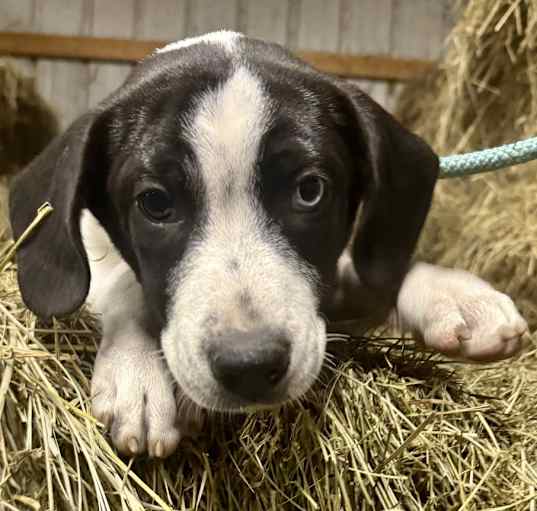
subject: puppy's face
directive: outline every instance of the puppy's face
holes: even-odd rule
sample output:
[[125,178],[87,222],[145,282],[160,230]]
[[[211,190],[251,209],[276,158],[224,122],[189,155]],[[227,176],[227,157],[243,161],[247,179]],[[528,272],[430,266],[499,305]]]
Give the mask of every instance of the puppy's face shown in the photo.
[[[75,254],[64,254],[55,265],[84,278],[85,265],[74,218],[85,205],[96,215],[142,284],[151,329],[161,338],[166,361],[177,382],[189,398],[205,408],[230,410],[277,403],[303,394],[318,375],[325,353],[326,331],[320,313],[330,300],[338,258],[348,241],[359,201],[365,197],[364,218],[354,251],[355,263],[361,260],[363,282],[376,292],[376,288],[397,289],[429,204],[436,168],[435,156],[410,134],[401,144],[397,130],[389,125],[387,140],[389,151],[402,144],[401,157],[411,144],[409,162],[389,161],[381,152],[379,118],[392,119],[363,96],[351,97],[341,85],[294,60],[279,47],[225,33],[171,45],[141,64],[118,93],[70,130],[76,134],[59,145],[45,162],[33,164],[40,169],[53,164],[55,186],[47,185],[53,203],[56,185],[72,196],[69,201],[56,197],[63,220],[56,230],[65,230]],[[413,165],[417,151],[428,170],[416,173],[427,178],[419,186],[419,205],[409,213],[405,236],[390,253],[391,241],[401,235],[390,231],[404,227],[387,204],[379,204],[379,193],[388,185],[392,193],[407,189],[415,179],[390,175],[389,165]],[[77,159],[78,175],[56,170],[62,159]],[[15,232],[22,223],[15,186],[11,207]],[[46,315],[56,311],[44,310],[31,290],[24,297],[33,309]],[[31,252],[20,254],[21,286],[25,292],[24,265]],[[82,282],[80,296],[87,292],[87,283]],[[386,260],[395,267],[385,269]]]
[[[202,406],[228,409],[256,403],[268,404],[301,395],[313,382],[322,364],[326,338],[324,321],[319,316],[321,301],[334,276],[335,263],[346,242],[353,217],[349,212],[350,191],[355,181],[349,151],[330,111],[336,104],[328,88],[317,92],[301,75],[280,76],[278,63],[268,69],[252,60],[242,61],[243,42],[237,37],[227,40],[227,47],[217,44],[171,50],[164,58],[185,59],[196,53],[165,94],[128,100],[128,111],[140,112],[135,131],[118,117],[119,142],[113,151],[115,160],[121,153],[123,161],[107,182],[108,195],[123,227],[120,242],[129,246],[153,318],[158,318],[164,353],[171,371],[186,394]],[[208,60],[209,66],[199,66],[201,56]]]

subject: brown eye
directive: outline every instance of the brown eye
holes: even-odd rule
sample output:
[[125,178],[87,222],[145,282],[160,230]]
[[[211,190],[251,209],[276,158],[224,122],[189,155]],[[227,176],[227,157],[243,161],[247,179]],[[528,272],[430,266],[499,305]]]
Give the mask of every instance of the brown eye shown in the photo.
[[320,204],[325,194],[325,182],[321,177],[313,175],[308,175],[301,179],[297,185],[293,200],[295,206],[300,209],[312,209]]
[[174,209],[172,199],[165,191],[158,189],[151,189],[141,193],[137,197],[137,202],[140,209],[145,216],[150,220],[154,222],[165,222],[170,220],[174,215]]

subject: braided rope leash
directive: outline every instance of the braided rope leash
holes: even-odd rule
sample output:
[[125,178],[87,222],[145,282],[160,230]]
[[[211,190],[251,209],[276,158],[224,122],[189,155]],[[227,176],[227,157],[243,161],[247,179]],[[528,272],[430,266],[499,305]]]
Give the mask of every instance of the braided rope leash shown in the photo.
[[537,159],[537,137],[527,139],[517,142],[479,151],[464,154],[447,156],[440,158],[440,178],[446,178],[457,177],[491,171],[506,167],[524,163]]

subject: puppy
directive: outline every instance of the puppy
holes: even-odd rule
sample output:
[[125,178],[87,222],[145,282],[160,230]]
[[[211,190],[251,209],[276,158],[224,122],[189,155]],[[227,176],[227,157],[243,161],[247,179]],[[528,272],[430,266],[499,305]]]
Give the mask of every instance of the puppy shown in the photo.
[[352,83],[316,71],[276,45],[224,31],[170,44],[141,62],[119,90],[79,119],[16,178],[11,189],[10,212],[14,235],[20,235],[42,203],[49,200],[56,210],[18,251],[19,281],[25,304],[39,316],[65,315],[79,307],[87,299],[102,316],[103,334],[92,383],[94,416],[109,426],[113,442],[123,453],[163,457],[172,453],[200,409],[235,411],[276,405],[303,395],[317,378],[325,356],[326,320],[362,319],[365,327],[383,321],[394,308],[401,323],[438,351],[469,360],[497,360],[516,353],[526,325],[510,299],[476,277],[460,271],[409,263],[429,208],[438,170],[438,158],[424,141],[413,135]]

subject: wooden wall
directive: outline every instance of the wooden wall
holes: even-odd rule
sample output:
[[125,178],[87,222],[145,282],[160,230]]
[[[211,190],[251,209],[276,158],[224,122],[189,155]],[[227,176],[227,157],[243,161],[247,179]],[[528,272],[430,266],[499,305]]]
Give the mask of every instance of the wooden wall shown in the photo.
[[[71,35],[174,40],[221,28],[235,29],[250,35],[278,42],[294,49],[320,50],[362,54],[386,54],[394,56],[422,58],[434,58],[439,55],[451,24],[451,6],[454,0],[0,0],[0,31],[22,31]],[[63,126],[67,125],[90,106],[94,105],[120,84],[130,70],[130,64],[80,62],[44,59],[15,59],[25,72],[36,76],[38,89],[58,112]],[[380,102],[389,108],[394,95],[394,85],[389,83],[361,81],[362,87]]]

